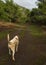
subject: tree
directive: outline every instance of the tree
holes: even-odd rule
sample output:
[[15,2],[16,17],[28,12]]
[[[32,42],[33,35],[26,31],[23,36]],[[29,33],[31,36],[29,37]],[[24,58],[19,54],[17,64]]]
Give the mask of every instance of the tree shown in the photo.
[[[33,10],[30,12],[30,17],[31,23],[34,23],[40,25],[46,25],[46,4],[45,0],[39,0],[40,2],[38,4],[38,8],[31,9]],[[44,2],[43,3],[43,1],[44,1]]]
[[26,21],[30,18],[28,17],[29,11],[29,10],[24,8],[23,6],[23,8],[14,3],[14,1],[12,0],[3,0],[6,2],[4,2],[1,0],[0,1],[0,20],[11,22],[26,23]]
[[37,0],[43,3],[45,3],[46,1],[46,0]]

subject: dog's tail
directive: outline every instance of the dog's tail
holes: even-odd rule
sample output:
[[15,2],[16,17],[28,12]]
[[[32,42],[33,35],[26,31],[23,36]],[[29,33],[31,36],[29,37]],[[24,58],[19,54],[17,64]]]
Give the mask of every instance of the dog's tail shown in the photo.
[[8,33],[7,35],[7,39],[9,43],[10,38]]

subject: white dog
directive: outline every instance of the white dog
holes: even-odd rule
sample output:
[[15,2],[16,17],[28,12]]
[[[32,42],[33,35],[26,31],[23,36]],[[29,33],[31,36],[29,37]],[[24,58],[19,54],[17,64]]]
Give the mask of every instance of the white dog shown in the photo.
[[19,39],[17,35],[11,40],[9,40],[9,34],[7,35],[8,45],[9,53],[11,56],[11,50],[12,52],[12,58],[15,62],[15,56],[14,58],[15,52],[17,52],[18,51]]

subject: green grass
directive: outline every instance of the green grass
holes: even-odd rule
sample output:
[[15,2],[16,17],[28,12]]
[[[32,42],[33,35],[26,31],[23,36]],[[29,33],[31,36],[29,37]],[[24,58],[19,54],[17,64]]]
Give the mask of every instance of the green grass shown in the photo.
[[8,30],[2,31],[0,33],[0,40],[5,38],[9,32],[11,32],[15,29],[10,29],[12,30]]
[[6,36],[7,32],[3,31],[1,32],[0,33],[0,40],[4,38]]
[[30,30],[30,33],[34,36],[42,36],[46,35],[46,34],[44,34],[42,30],[43,30],[42,27],[34,25],[32,25],[28,27],[28,30]]

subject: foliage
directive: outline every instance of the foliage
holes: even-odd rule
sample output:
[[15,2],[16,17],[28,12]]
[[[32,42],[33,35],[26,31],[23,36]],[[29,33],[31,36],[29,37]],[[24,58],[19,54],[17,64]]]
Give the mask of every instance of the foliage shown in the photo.
[[16,23],[16,22],[21,24],[30,23],[28,24],[32,23],[40,25],[46,25],[46,0],[37,0],[41,2],[38,2],[37,6],[38,4],[38,8],[34,8],[30,11],[27,9],[21,7],[16,4],[15,4],[13,0],[3,0],[6,2],[4,2],[1,0],[0,1],[0,20],[12,22]]
[[25,23],[26,22],[28,18],[27,19],[29,11],[29,10],[21,7],[16,4],[15,4],[13,0],[5,0],[5,2],[4,2],[1,0],[0,1],[0,20],[6,21],[13,22]]
[[[46,25],[46,2],[43,0],[39,0],[40,2],[38,4],[38,8],[31,9],[33,10],[30,12],[30,18],[31,22],[29,23],[33,22],[32,23],[40,25]],[[44,2],[43,3],[43,1],[44,1]]]

